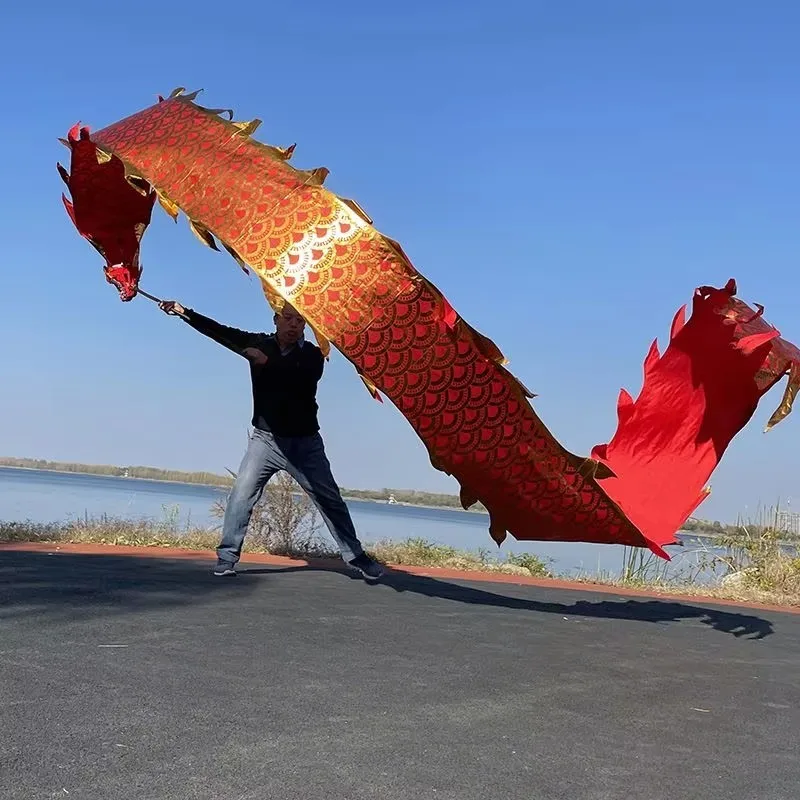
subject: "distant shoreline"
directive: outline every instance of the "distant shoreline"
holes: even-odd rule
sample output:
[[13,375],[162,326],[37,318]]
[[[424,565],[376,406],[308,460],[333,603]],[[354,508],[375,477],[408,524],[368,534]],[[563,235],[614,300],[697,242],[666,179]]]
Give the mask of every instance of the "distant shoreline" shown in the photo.
[[[158,484],[192,487],[192,486],[229,492],[233,482],[227,484],[152,477],[115,475],[104,472],[94,472],[83,469],[60,469],[54,466],[60,462],[48,462],[49,467],[19,466],[0,461],[0,470],[14,470],[55,474],[69,474],[87,477],[150,482]],[[380,505],[395,505],[401,507],[415,508],[439,511],[442,510],[465,514],[488,516],[488,512],[484,508],[464,509],[459,506],[443,504],[418,503],[404,499],[391,504],[384,498],[358,496],[358,492],[367,490],[349,490],[341,488],[342,496],[345,500]],[[697,530],[680,530],[677,535],[686,538],[694,537],[706,540],[715,538],[720,532],[710,528]],[[407,494],[408,490],[389,489],[389,494]],[[76,467],[87,467],[92,465],[76,465]],[[18,459],[22,461],[31,461],[27,459]],[[152,469],[146,467],[140,469]]]
[[221,484],[217,484],[166,479],[160,478],[148,478],[133,476],[127,477],[120,475],[112,475],[104,473],[62,469],[29,467],[0,464],[0,470],[10,470],[36,472],[63,475],[74,475],[86,477],[120,480],[131,480],[183,486],[194,486],[224,490],[232,487]]
[[[0,470],[9,470],[35,472],[60,475],[73,475],[85,477],[119,480],[141,481],[152,483],[191,487],[198,487],[226,491],[230,490],[232,484],[229,485],[159,478],[149,478],[137,476],[126,476],[79,470],[18,466],[7,464],[0,464]],[[475,511],[447,505],[434,505],[401,501],[391,504],[387,500],[375,498],[361,497],[350,494],[343,488],[342,493],[343,500],[380,505],[392,505],[430,510],[441,510],[459,513],[478,514],[486,516],[488,512],[481,509]]]

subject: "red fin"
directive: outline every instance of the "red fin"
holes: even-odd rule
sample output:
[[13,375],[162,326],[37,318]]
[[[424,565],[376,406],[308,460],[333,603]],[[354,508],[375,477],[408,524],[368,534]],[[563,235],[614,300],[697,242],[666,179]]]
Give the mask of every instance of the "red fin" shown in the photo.
[[65,206],[67,212],[72,220],[73,224],[76,224],[75,219],[75,214],[73,204],[67,199],[65,195],[62,194],[62,200]]
[[631,415],[634,407],[634,402],[630,394],[625,389],[621,389],[619,394],[617,406],[618,426],[622,426]]
[[686,324],[686,305],[683,305],[676,313],[671,324],[670,339],[673,340],[680,332]]
[[478,498],[473,494],[463,487],[461,487],[460,494],[460,502],[463,509],[467,510],[478,502]]
[[667,561],[671,561],[670,555],[659,545],[653,541],[645,537],[646,542],[649,549],[655,554]]
[[69,181],[70,177],[66,169],[59,163],[57,163],[57,169],[61,178],[67,187],[69,187],[70,183]]
[[490,521],[489,532],[492,539],[497,543],[498,547],[505,541],[507,534],[505,526],[501,525],[492,519],[490,514]]
[[775,339],[780,337],[780,332],[774,329],[765,333],[755,334],[742,338],[736,343],[735,347],[745,356],[750,355],[760,347]]
[[644,371],[645,375],[650,372],[653,367],[657,364],[660,359],[660,355],[657,340],[654,340],[644,362]]

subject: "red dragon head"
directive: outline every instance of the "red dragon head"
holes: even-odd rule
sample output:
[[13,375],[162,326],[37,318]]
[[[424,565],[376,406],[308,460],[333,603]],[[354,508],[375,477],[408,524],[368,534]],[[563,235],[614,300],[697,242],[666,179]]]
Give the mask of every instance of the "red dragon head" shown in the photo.
[[90,242],[106,260],[104,271],[106,279],[118,289],[121,300],[128,302],[137,295],[141,270],[139,259],[140,241],[150,221],[156,194],[146,181],[126,175],[125,166],[119,158],[98,148],[90,137],[89,128],[76,126],[70,130],[66,143],[71,151],[71,174],[59,163],[58,169],[72,196],[72,201],[61,195],[67,211],[80,234]]

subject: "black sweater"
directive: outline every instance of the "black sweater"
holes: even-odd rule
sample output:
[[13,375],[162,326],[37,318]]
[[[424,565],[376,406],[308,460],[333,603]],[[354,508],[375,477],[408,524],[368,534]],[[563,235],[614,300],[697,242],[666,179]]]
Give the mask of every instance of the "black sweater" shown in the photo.
[[306,340],[283,355],[275,334],[252,333],[223,325],[190,309],[186,309],[186,321],[195,329],[231,350],[240,354],[247,348],[256,348],[267,356],[267,363],[262,367],[251,366],[251,375],[253,398],[253,426],[262,430],[271,431],[275,436],[292,437],[311,436],[319,431],[316,396],[317,386],[323,372],[324,358],[318,347]]

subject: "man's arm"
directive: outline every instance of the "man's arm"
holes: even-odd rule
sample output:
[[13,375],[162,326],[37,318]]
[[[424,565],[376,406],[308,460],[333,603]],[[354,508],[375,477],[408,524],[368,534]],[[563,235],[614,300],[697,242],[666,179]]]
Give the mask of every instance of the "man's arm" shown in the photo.
[[313,357],[309,359],[302,372],[304,379],[310,387],[316,386],[323,374],[324,364],[324,357],[319,349],[311,345],[307,345],[313,348]]
[[314,381],[315,383],[319,382],[322,377],[324,368],[325,359],[320,349],[315,347],[315,352],[316,358],[310,370],[311,374],[310,376]]
[[165,313],[179,316],[185,320],[191,327],[225,347],[252,361],[252,355],[245,351],[253,350],[259,339],[258,334],[223,325],[212,319],[185,307],[175,301],[161,301],[160,306]]

